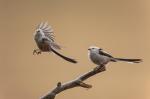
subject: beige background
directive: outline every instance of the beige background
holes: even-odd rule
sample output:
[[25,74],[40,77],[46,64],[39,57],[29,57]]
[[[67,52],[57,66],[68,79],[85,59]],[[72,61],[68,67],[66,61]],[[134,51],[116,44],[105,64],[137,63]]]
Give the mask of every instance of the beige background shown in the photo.
[[[95,67],[93,63],[88,60],[87,53],[88,46],[94,45],[98,46],[118,57],[140,58],[144,59],[144,62],[139,64],[130,64],[121,62],[115,63],[110,63],[107,68],[107,71],[88,79],[86,82],[93,85],[93,88],[88,90],[81,88],[75,88],[64,92],[58,95],[55,99],[73,99],[77,98],[82,99],[150,99],[150,68],[149,64],[150,54],[150,44],[149,46],[150,38],[150,0],[27,0],[1,0],[0,3],[0,53],[0,99],[37,99],[46,93],[55,86],[58,81],[65,82],[73,79],[83,73]],[[55,32],[56,40],[63,48],[62,53],[68,56],[76,58],[79,62],[78,64],[72,64],[65,61],[53,54],[45,53],[38,56],[33,56],[32,53],[33,49],[37,48],[33,39],[33,35],[36,25],[43,21],[48,21],[52,26]]]

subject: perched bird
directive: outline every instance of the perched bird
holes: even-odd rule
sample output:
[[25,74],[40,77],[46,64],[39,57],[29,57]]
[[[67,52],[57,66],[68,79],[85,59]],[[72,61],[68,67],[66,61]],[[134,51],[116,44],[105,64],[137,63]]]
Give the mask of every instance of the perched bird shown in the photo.
[[59,56],[65,60],[70,62],[73,63],[77,63],[77,62],[76,60],[65,56],[57,52],[56,50],[60,50],[61,48],[57,43],[56,45],[54,38],[53,31],[52,27],[47,24],[49,23],[43,23],[39,24],[35,32],[34,39],[39,49],[35,49],[33,52],[34,55],[36,53],[37,55],[42,53],[40,52],[52,52]]
[[120,58],[116,58],[107,53],[108,52],[103,51],[103,49],[93,46],[89,47],[88,55],[92,62],[98,65],[105,65],[110,62],[125,61],[123,62],[134,63],[139,63],[143,61],[140,59],[134,59]]

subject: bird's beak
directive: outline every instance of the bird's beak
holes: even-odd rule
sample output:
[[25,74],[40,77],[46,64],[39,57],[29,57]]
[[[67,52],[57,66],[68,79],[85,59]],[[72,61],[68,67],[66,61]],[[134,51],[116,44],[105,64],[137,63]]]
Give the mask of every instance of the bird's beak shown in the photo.
[[90,50],[90,48],[87,49]]

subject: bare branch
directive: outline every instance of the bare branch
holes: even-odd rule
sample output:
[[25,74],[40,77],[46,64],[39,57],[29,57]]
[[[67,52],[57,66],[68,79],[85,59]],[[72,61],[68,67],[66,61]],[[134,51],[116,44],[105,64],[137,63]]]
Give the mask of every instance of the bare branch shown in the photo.
[[70,89],[76,87],[90,88],[93,86],[88,84],[87,84],[83,82],[85,80],[97,74],[106,70],[105,67],[106,66],[101,65],[103,66],[98,66],[90,71],[76,78],[76,79],[66,83],[62,84],[60,83],[62,82],[58,82],[56,87],[47,94],[44,96],[40,98],[42,99],[54,99],[56,95],[65,90]]

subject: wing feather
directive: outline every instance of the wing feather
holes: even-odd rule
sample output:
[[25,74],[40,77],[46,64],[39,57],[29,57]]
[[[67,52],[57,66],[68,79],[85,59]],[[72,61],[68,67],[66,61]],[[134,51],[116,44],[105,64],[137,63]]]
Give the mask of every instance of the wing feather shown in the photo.
[[60,51],[61,47],[59,45],[54,42],[55,36],[54,37],[54,32],[51,26],[47,24],[49,23],[45,22],[45,24],[43,21],[42,23],[38,25],[37,30],[38,32],[39,30],[41,34],[44,35],[47,40],[48,43],[49,41],[50,46],[51,46],[56,49],[59,49]]
[[101,50],[100,48],[99,53],[99,54],[112,58],[114,57],[112,56],[106,52]]
[[43,21],[42,23],[38,25],[37,29],[39,29],[43,32],[46,37],[48,37],[48,39],[50,39],[53,43],[54,41],[54,37],[55,39],[54,34],[54,32],[51,26],[47,24],[49,23],[45,22],[45,24]]

